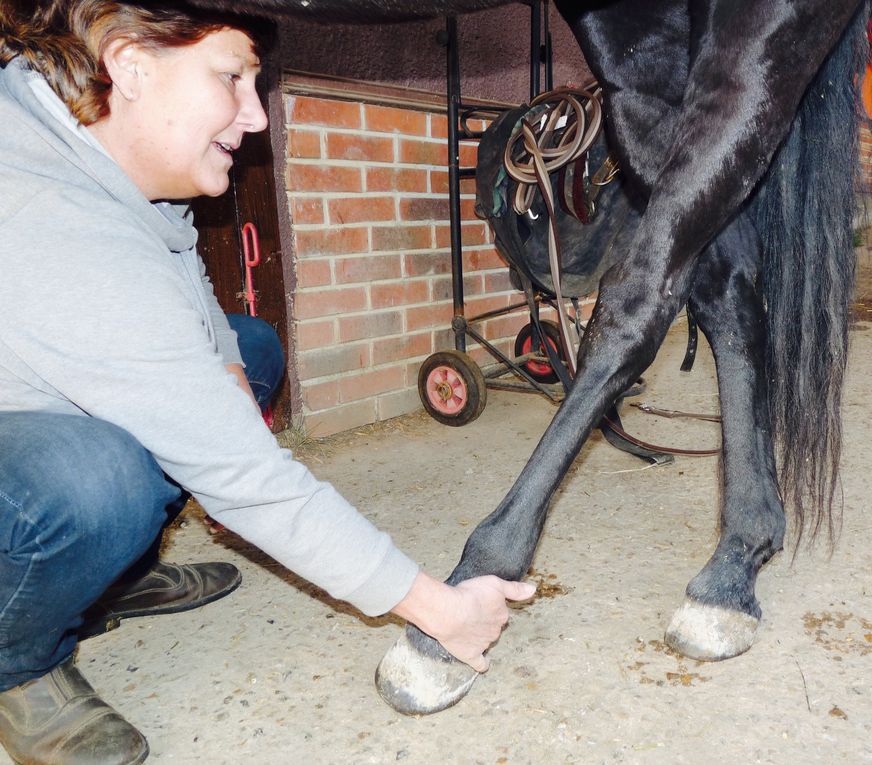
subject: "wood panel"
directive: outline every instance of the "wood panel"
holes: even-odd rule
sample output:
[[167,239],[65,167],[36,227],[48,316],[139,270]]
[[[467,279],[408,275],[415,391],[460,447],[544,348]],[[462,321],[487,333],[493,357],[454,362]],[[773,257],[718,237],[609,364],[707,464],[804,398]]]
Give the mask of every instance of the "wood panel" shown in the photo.
[[[286,292],[284,285],[273,159],[269,130],[246,136],[240,149],[235,153],[230,188],[219,198],[198,198],[193,204],[196,226],[199,232],[198,249],[204,261],[220,304],[226,313],[241,313],[245,311],[242,295],[244,287],[244,266],[241,236],[242,225],[250,221],[255,225],[259,234],[261,262],[254,270],[254,282],[257,295],[257,315],[276,328],[287,358],[289,351]],[[274,404],[275,430],[288,427],[291,419],[288,375]]]

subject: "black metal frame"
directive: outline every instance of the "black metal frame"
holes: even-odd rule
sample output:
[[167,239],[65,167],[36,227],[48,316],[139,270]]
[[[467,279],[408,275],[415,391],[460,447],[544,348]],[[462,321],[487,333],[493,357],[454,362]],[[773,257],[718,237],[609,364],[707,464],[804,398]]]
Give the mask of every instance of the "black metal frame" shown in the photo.
[[[562,399],[564,394],[563,386],[542,383],[533,378],[521,365],[538,354],[532,353],[512,360],[481,335],[472,325],[530,306],[531,312],[537,311],[541,302],[552,304],[548,296],[536,294],[532,302],[527,300],[471,317],[466,317],[463,284],[462,239],[460,196],[460,179],[475,176],[475,168],[461,168],[459,158],[459,144],[461,139],[480,139],[481,133],[471,130],[466,123],[474,115],[493,115],[499,113],[499,109],[464,103],[461,96],[460,68],[456,17],[447,17],[446,24],[448,124],[448,181],[453,312],[452,329],[455,335],[455,349],[465,353],[467,334],[496,358],[497,363],[482,370],[488,387],[511,390],[528,391],[532,388],[556,402]],[[530,10],[530,101],[542,92],[543,73],[545,90],[553,88],[553,73],[548,12],[549,0],[527,0]],[[515,373],[522,380],[500,379],[510,372]]]

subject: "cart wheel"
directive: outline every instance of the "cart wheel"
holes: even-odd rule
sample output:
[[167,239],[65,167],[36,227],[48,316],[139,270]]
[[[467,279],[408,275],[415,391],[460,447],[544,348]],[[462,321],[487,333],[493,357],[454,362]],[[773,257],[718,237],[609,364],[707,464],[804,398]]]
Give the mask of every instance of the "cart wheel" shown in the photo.
[[[559,377],[549,361],[540,361],[531,359],[522,365],[531,377],[541,383],[555,383],[559,381]],[[546,341],[557,353],[559,359],[565,362],[565,356],[562,345],[559,326],[552,321],[542,320],[540,324]],[[514,349],[516,357],[531,353],[533,349],[532,335],[534,327],[533,323],[529,323],[521,329],[516,338]],[[541,337],[538,353],[548,359]]]
[[479,367],[467,354],[457,351],[442,351],[430,355],[421,366],[418,377],[418,391],[425,409],[434,419],[443,424],[451,426],[461,426],[473,421],[479,416],[485,407],[487,391],[484,377]]

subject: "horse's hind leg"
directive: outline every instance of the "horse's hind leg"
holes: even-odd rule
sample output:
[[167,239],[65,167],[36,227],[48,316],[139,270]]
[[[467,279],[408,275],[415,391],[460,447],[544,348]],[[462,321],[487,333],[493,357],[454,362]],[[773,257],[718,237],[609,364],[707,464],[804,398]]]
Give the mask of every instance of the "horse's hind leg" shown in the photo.
[[777,485],[764,366],[765,320],[761,298],[755,286],[760,266],[759,247],[754,227],[743,214],[720,235],[701,257],[689,303],[712,348],[716,360],[721,407],[723,442],[723,488],[720,541],[709,562],[687,587],[687,598],[674,616],[665,636],[669,646],[694,659],[715,660],[732,657],[748,649],[753,641],[761,613],[754,591],[758,569],[782,548],[785,520]]

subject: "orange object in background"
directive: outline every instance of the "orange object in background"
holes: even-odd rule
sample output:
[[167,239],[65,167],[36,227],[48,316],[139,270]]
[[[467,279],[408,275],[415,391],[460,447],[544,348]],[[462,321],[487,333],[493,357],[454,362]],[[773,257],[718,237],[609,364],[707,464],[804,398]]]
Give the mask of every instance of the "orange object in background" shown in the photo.
[[861,86],[861,98],[865,113],[868,118],[872,119],[872,65],[867,64],[863,79]]
[[861,98],[865,113],[868,118],[872,119],[872,18],[867,24],[867,39],[870,45],[870,59],[868,59],[866,68],[861,85]]

